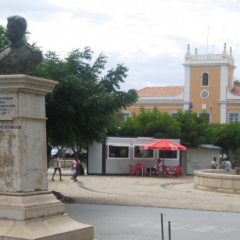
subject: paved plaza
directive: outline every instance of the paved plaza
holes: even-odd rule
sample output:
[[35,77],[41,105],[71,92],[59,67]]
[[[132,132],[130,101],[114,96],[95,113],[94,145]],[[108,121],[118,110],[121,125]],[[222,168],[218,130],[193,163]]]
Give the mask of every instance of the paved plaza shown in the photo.
[[122,176],[82,176],[78,177],[79,182],[70,182],[71,174],[68,170],[64,173],[63,182],[59,182],[59,176],[55,176],[55,181],[51,181],[51,168],[49,171],[49,189],[60,192],[64,195],[75,199],[76,204],[66,204],[66,211],[74,220],[84,223],[94,225],[95,233],[95,238],[99,240],[118,240],[122,239],[135,240],[146,240],[161,239],[161,221],[160,216],[163,212],[164,220],[164,239],[168,239],[168,221],[171,221],[171,231],[172,239],[187,240],[197,240],[208,239],[213,240],[238,239],[239,227],[240,195],[235,194],[217,193],[198,190],[193,188],[193,176],[185,176],[178,178],[138,177]]
[[[185,176],[178,178],[139,177],[121,176],[97,176],[91,175],[78,177],[78,182],[70,182],[70,176],[64,174],[63,178],[63,182],[59,182],[59,176],[55,175],[55,181],[51,181],[51,169],[49,172],[49,189],[60,192],[64,195],[75,199],[77,203],[113,205],[150,207],[173,208],[181,209],[204,210],[216,211],[235,212],[240,212],[240,195],[228,193],[217,193],[198,190],[193,188],[193,176]],[[69,171],[65,174],[71,174]]]

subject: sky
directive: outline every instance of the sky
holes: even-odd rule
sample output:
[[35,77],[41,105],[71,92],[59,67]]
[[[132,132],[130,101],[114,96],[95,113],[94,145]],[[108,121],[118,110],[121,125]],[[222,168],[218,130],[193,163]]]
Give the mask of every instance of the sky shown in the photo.
[[68,53],[74,49],[83,49],[88,45],[94,52],[94,59],[102,52],[108,57],[105,71],[115,68],[117,64],[124,64],[129,70],[125,83],[121,84],[121,89],[126,91],[133,88],[139,90],[145,87],[156,86],[184,86],[184,68],[182,64],[187,50],[187,45],[190,44],[190,51],[193,55],[196,47],[199,54],[222,54],[224,42],[227,44],[227,52],[232,47],[236,67],[235,78],[240,80],[240,1],[234,0],[118,0],[20,0],[0,0],[0,24],[6,26],[8,17],[14,15],[23,16],[28,21],[29,43],[36,42],[43,52],[51,51],[55,52],[62,58],[66,57]]

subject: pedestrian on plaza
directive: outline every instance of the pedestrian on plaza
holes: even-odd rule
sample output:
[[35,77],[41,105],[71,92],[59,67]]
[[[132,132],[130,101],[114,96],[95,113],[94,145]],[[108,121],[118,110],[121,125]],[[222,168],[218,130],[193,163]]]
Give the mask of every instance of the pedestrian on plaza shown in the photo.
[[216,162],[217,158],[215,157],[214,157],[211,163],[211,165],[212,169],[216,169],[218,166],[218,164]]
[[61,165],[59,159],[59,154],[57,154],[54,160],[54,171],[52,177],[52,181],[54,181],[54,177],[57,171],[59,171],[60,181],[63,181],[61,171]]
[[77,180],[77,163],[78,161],[77,160],[79,159],[75,158],[72,164],[72,168],[71,169],[74,174],[73,175],[71,178],[71,181],[72,179],[75,183]]
[[79,164],[80,166],[80,161],[77,157],[76,160],[76,172],[77,174],[75,180],[78,181],[77,179],[77,175],[78,177],[80,175]]
[[235,158],[232,164],[232,169],[238,168],[240,166],[238,161],[237,158]]

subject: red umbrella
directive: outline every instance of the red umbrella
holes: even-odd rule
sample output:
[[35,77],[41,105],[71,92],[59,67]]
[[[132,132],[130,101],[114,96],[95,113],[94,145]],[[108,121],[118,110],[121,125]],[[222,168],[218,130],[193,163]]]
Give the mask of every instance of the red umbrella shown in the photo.
[[162,139],[151,143],[149,143],[145,145],[141,146],[141,149],[151,149],[166,150],[170,151],[179,150],[186,150],[188,149],[184,146],[168,140],[166,139]]

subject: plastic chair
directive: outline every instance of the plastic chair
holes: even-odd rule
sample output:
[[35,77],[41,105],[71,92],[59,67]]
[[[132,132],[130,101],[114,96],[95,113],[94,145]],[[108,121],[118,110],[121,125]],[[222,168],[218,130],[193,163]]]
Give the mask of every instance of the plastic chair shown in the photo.
[[129,163],[130,171],[130,176],[133,176],[134,172],[135,174],[137,170],[137,167],[130,164]]
[[143,164],[139,163],[137,164],[136,165],[136,175],[138,175],[142,174],[143,168]]
[[152,172],[154,172],[154,176],[157,176],[159,173],[159,169],[156,169]]
[[167,176],[168,174],[167,166],[166,165],[162,165],[163,171],[163,176]]
[[179,177],[181,175],[182,177],[182,173],[183,165],[178,165],[179,171]]
[[180,170],[179,166],[174,166],[176,167],[172,167],[172,172],[176,173],[175,174],[175,177],[179,177],[180,175]]

